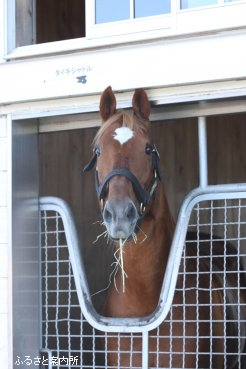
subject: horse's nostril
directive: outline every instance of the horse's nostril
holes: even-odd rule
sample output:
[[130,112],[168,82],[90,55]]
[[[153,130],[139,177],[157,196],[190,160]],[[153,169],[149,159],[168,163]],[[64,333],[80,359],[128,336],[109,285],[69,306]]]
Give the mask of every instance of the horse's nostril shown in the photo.
[[103,213],[103,217],[106,222],[109,223],[112,221],[113,216],[111,211],[106,208],[105,208]]
[[130,203],[127,207],[126,211],[125,215],[126,214],[127,219],[131,222],[135,220],[136,218],[137,212],[136,214],[136,209],[134,205]]
[[111,199],[113,200],[107,200],[103,212],[103,218],[104,222],[107,227],[119,227],[122,229],[125,227],[129,227],[133,226],[136,221],[138,217],[138,213],[136,208],[134,204],[131,200],[125,199],[118,201],[120,200]]

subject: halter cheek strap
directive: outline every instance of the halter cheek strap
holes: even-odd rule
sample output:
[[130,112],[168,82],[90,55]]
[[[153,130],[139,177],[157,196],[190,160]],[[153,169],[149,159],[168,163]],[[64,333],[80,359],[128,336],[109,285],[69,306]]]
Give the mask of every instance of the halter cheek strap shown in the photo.
[[96,164],[97,158],[100,154],[100,150],[97,148],[96,148],[93,153],[93,156],[92,157],[86,166],[84,167],[83,172],[86,172],[91,170],[94,166]]
[[[140,205],[140,216],[142,216],[150,200],[153,195],[157,185],[157,180],[162,178],[160,177],[159,162],[159,155],[155,145],[148,145],[148,154],[152,155],[152,160],[153,176],[147,188],[143,188],[136,177],[133,173],[126,169],[117,169],[113,170],[107,174],[102,183],[100,184],[98,176],[98,170],[95,171],[95,183],[97,194],[99,201],[104,201],[108,187],[109,182],[113,176],[123,176],[129,179],[132,184],[138,201]],[[100,154],[99,148],[96,148],[92,157],[88,164],[84,168],[83,172],[89,171],[93,168],[97,160],[97,158]]]
[[132,184],[137,198],[140,204],[144,204],[145,208],[150,199],[152,190],[154,183],[151,182],[147,189],[143,189],[140,184],[136,177],[130,171],[126,169],[116,169],[112,171],[105,177],[105,178],[101,185],[99,184],[98,173],[99,172],[95,171],[95,177],[96,189],[99,200],[103,200],[106,196],[106,195],[108,184],[111,178],[118,175],[123,176],[129,179]]

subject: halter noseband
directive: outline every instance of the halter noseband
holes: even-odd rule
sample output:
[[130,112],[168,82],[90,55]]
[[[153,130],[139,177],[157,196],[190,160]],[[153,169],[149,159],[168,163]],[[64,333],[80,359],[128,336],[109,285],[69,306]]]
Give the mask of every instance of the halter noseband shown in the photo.
[[[115,176],[123,176],[129,179],[134,189],[138,202],[139,202],[140,216],[143,216],[146,208],[150,200],[153,195],[157,185],[157,180],[161,179],[159,167],[159,154],[155,146],[156,145],[147,144],[146,149],[146,153],[152,156],[152,162],[153,176],[147,188],[143,188],[136,177],[133,173],[126,169],[115,169],[108,173],[101,184],[99,183],[98,172],[96,169],[95,174],[95,182],[96,190],[99,201],[104,202],[110,179]],[[96,147],[92,157],[88,164],[84,167],[83,171],[86,172],[91,170],[94,166],[100,153],[99,147]]]

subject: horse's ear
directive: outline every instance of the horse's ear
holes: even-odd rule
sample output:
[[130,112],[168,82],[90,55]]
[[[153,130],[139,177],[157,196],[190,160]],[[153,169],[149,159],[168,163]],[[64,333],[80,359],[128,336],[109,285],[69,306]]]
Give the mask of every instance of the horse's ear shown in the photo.
[[132,106],[134,111],[137,116],[147,120],[149,119],[150,111],[151,113],[151,108],[146,92],[142,89],[136,89],[133,96],[132,102]]
[[111,87],[112,86],[108,86],[103,92],[101,96],[100,103],[100,114],[103,121],[103,122],[110,118],[115,112],[116,110],[116,99]]

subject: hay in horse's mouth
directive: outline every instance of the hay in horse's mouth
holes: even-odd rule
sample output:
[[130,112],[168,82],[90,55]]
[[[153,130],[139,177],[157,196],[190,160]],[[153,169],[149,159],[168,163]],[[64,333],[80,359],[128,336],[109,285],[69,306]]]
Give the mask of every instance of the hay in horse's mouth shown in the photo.
[[[120,239],[119,242],[119,248],[114,252],[115,262],[111,265],[115,265],[115,267],[113,271],[114,273],[114,285],[117,291],[119,292],[119,291],[116,284],[116,275],[120,267],[121,272],[122,286],[122,290],[124,294],[125,292],[125,281],[128,277],[125,271],[124,266],[124,259],[123,255],[124,253],[123,248],[128,239],[122,240],[124,239]],[[137,243],[137,236],[134,232],[131,236],[135,243]]]
[[134,241],[135,245],[137,242],[137,235],[134,231],[129,237],[124,239],[118,238],[114,238],[110,236],[111,240],[115,242],[123,242],[123,247],[126,242]]
[[[114,253],[114,257],[115,261],[110,265],[114,267],[109,278],[109,283],[107,287],[99,291],[98,291],[91,296],[93,296],[108,289],[112,282],[112,277],[114,282],[114,286],[117,292],[119,292],[119,290],[116,283],[116,276],[120,268],[122,284],[122,290],[124,294],[125,292],[125,284],[126,278],[128,278],[126,271],[125,273],[124,264],[124,256],[123,258],[124,252],[124,246],[128,241],[132,241],[133,240],[135,244],[137,244],[138,238],[137,239],[137,235],[134,231],[127,239],[115,239],[111,237],[109,235],[107,230],[106,230],[99,235],[98,235],[96,239],[93,243],[95,243],[102,237],[106,238],[107,237],[111,239],[115,242],[119,242],[119,246]],[[139,229],[144,236],[143,240],[139,243],[143,243],[147,238],[147,236],[139,226]],[[102,226],[105,223],[101,222],[100,222]]]
[[124,269],[124,263],[123,250],[124,244],[127,242],[124,240],[120,239],[119,244],[120,245],[118,250],[116,250],[120,252],[119,253],[118,263],[117,270],[120,266],[121,271],[122,285],[123,294],[125,291],[125,280],[127,277],[127,275]]

